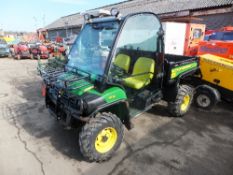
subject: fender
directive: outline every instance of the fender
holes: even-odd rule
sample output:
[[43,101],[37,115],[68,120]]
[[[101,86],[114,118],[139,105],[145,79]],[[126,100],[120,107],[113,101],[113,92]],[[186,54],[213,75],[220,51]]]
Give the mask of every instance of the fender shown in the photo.
[[130,121],[129,108],[129,104],[127,100],[122,100],[111,103],[105,104],[100,106],[88,116],[90,118],[95,117],[97,113],[104,111],[110,112],[115,114],[120,118],[122,122],[126,127],[128,129],[132,129],[132,125]]

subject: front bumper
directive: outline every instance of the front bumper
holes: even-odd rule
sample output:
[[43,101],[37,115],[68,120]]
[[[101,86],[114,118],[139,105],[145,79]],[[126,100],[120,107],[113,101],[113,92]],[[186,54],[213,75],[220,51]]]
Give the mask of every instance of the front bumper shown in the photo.
[[32,57],[30,56],[32,55],[28,52],[22,52],[20,53],[21,57],[28,58]]
[[41,54],[40,57],[44,59],[45,59],[49,58],[49,54]]
[[71,97],[65,96],[67,95],[60,96],[56,90],[52,88],[50,88],[46,91],[48,91],[46,94],[46,106],[55,117],[59,120],[63,120],[68,125],[70,125],[70,123],[66,121],[71,118],[76,119],[80,119],[81,113],[80,107],[79,109],[77,103],[78,99],[75,99]]

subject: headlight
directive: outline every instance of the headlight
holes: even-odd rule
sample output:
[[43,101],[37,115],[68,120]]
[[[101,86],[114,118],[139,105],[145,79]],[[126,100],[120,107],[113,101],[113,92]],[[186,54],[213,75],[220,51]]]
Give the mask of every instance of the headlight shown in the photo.
[[119,10],[116,8],[112,8],[111,10],[111,14],[112,16],[116,16],[116,18],[119,14]]
[[90,19],[90,15],[88,14],[84,14],[84,20],[87,21]]

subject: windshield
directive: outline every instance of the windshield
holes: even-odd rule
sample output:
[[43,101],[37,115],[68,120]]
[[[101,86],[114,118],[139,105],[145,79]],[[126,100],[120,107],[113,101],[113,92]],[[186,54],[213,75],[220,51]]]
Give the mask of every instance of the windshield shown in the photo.
[[75,67],[82,71],[82,70],[89,73],[96,75],[103,75],[106,66],[107,60],[109,54],[119,27],[119,22],[115,21],[113,22],[108,22],[88,24],[85,25],[82,31],[74,43],[70,52],[68,58],[69,59],[68,66]]

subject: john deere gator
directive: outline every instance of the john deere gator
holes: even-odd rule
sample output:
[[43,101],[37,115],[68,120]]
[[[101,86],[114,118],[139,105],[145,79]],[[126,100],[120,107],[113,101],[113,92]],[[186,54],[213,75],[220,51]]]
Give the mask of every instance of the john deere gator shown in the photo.
[[70,51],[67,63],[56,67],[39,65],[38,69],[44,81],[45,93],[45,101],[46,105],[55,117],[67,127],[72,128],[82,127],[79,133],[79,142],[81,153],[88,159],[94,161],[103,161],[109,159],[119,147],[123,139],[124,130],[124,126],[129,129],[132,128],[131,119],[148,110],[162,100],[168,102],[168,108],[171,114],[176,117],[182,116],[188,112],[193,98],[193,89],[189,86],[184,84],[180,84],[180,80],[195,73],[199,67],[198,59],[195,57],[189,57],[164,54],[164,44],[163,38],[164,34],[161,23],[157,16],[153,13],[147,12],[131,14],[123,18],[115,8],[110,11],[103,10],[91,12],[84,14],[85,24]]

